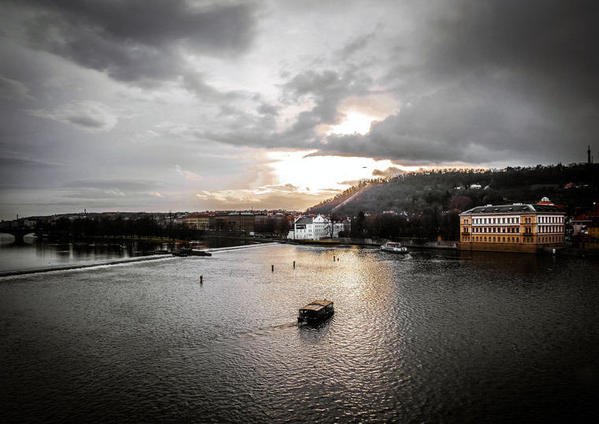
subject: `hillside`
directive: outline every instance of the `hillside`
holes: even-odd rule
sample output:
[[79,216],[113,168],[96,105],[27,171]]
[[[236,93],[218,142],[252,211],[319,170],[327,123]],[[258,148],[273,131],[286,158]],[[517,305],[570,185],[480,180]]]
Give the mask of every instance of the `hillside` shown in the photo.
[[566,166],[560,164],[549,166],[507,168],[499,170],[442,170],[430,172],[408,173],[389,179],[380,179],[362,182],[340,194],[308,209],[308,213],[334,214],[340,216],[357,216],[360,211],[379,214],[385,211],[392,211],[408,216],[421,214],[428,209],[443,211],[462,211],[476,205],[521,202],[536,202],[545,196],[550,198],[554,203],[564,205],[568,213],[575,213],[577,209],[590,208],[595,201],[599,201],[599,165],[575,164]]

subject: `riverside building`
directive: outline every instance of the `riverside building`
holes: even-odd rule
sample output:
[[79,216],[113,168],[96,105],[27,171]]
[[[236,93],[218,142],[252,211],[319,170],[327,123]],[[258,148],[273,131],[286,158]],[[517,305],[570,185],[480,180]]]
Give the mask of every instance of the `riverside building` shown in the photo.
[[489,205],[475,207],[460,214],[460,239],[459,248],[463,250],[496,251],[535,253],[545,247],[551,248],[562,247],[564,243],[564,235],[565,213],[545,199],[538,204],[528,204],[516,203],[509,205]]
[[339,238],[339,232],[344,230],[344,223],[340,222],[334,222],[332,223],[330,219],[321,215],[315,217],[307,216],[301,216],[296,219],[294,223],[294,229],[288,233],[288,239],[303,240],[319,240],[325,238]]

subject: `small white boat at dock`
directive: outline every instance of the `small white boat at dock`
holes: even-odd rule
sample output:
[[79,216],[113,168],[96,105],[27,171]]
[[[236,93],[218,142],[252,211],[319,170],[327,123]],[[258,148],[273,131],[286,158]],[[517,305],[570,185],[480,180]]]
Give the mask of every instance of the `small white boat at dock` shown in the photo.
[[386,252],[403,254],[408,253],[408,251],[407,247],[401,245],[401,243],[397,242],[388,242],[380,246],[381,250]]

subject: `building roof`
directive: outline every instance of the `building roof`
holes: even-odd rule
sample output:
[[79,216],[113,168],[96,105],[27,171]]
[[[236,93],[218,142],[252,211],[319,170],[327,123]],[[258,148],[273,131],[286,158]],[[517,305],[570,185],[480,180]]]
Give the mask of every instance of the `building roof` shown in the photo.
[[565,213],[562,211],[556,206],[554,205],[538,204],[533,206],[537,212],[547,213],[545,212],[554,213]]
[[304,225],[313,223],[313,217],[299,217],[295,223],[296,224],[302,224]]
[[548,205],[516,204],[512,204],[510,205],[488,205],[475,207],[460,214],[461,215],[495,214],[532,213],[556,213],[563,214],[563,212],[553,205]]

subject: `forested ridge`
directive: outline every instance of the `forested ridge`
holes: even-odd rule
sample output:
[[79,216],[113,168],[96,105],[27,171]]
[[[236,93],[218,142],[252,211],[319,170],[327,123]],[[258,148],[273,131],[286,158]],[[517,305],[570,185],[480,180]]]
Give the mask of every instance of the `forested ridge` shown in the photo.
[[[466,170],[444,169],[433,171],[406,173],[392,178],[363,181],[340,194],[308,209],[307,213],[318,213],[356,216],[361,211],[377,214],[386,211],[394,211],[399,213],[416,214],[428,208],[436,208],[442,210],[465,210],[476,205],[520,202],[527,203],[535,203],[545,196],[550,198],[554,203],[564,205],[571,214],[577,208],[590,207],[594,201],[599,201],[599,165],[575,164],[566,166],[559,164],[547,166],[507,168],[498,170]],[[355,196],[342,205],[350,196]]]
[[348,216],[354,218],[352,224],[352,235],[390,238],[417,237],[432,239],[440,236],[444,239],[457,240],[459,228],[459,213],[477,205],[516,203],[536,203],[544,197],[563,207],[569,216],[593,208],[593,202],[599,202],[599,165],[577,164],[566,165],[558,164],[547,166],[525,167],[485,170],[467,170],[445,169],[433,171],[406,173],[391,178],[363,181],[336,196],[308,209],[307,213],[332,215],[338,217]]

